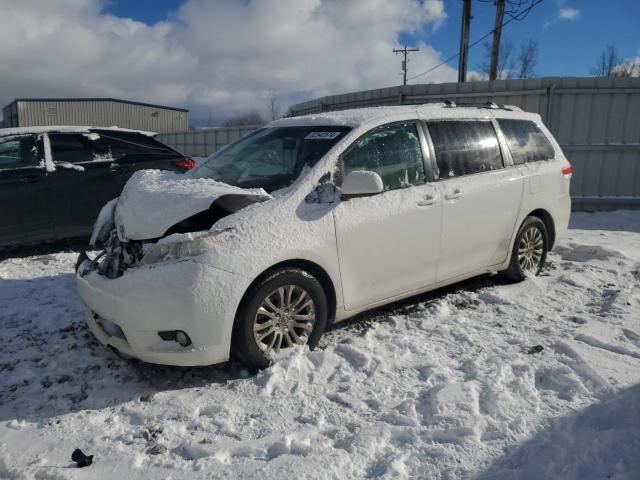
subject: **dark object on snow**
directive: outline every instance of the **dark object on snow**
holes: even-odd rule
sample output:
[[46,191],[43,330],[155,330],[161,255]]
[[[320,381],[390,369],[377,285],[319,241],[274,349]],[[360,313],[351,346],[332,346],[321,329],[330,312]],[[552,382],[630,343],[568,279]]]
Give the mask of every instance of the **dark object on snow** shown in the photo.
[[526,354],[534,354],[542,352],[544,348],[540,345],[537,345],[530,347]]
[[73,452],[71,457],[72,461],[76,463],[78,468],[86,467],[91,465],[93,461],[93,455],[86,455],[79,449],[73,450]]

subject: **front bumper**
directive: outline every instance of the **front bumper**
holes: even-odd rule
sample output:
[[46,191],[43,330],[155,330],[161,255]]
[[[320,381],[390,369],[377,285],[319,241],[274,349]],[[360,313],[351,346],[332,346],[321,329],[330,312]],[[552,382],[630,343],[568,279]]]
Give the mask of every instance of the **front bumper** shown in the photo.
[[[88,271],[86,262],[79,264],[76,275],[79,292],[88,309],[86,319],[88,326],[99,341],[125,355],[137,358],[145,362],[181,366],[209,365],[229,360],[232,327],[236,310],[242,295],[248,285],[248,281],[242,277],[217,268],[190,260],[132,268],[116,279],[106,278],[93,269]],[[193,343],[185,348],[176,342],[164,340],[159,336],[158,331],[182,330],[188,334]]]

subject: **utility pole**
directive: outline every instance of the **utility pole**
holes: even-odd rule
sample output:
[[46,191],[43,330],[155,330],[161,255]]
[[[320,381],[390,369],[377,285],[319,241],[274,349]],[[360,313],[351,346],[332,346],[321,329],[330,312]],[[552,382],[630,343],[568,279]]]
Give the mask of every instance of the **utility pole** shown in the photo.
[[502,28],[505,5],[505,0],[496,0],[496,10],[495,23],[493,33],[493,40],[491,52],[491,56],[489,80],[496,80],[498,67],[501,32]]
[[407,54],[410,52],[416,52],[420,49],[416,48],[407,49],[407,48],[406,44],[403,49],[395,49],[394,48],[393,53],[403,53],[404,58],[402,62],[403,80],[403,85],[406,85],[407,79]]
[[458,82],[465,82],[466,78],[468,58],[468,51],[469,35],[471,15],[471,0],[463,0],[462,24],[461,27],[460,52],[459,57],[458,78]]

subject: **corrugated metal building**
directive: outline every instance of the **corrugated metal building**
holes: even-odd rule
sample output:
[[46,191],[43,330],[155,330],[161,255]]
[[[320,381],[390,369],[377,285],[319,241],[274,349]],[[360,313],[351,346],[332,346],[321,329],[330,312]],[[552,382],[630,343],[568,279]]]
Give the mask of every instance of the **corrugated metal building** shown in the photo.
[[290,109],[289,114],[294,116],[334,110],[381,105],[419,104],[450,99],[455,102],[512,104],[526,111],[539,113],[545,123],[557,139],[566,155],[573,165],[572,194],[575,209],[640,208],[640,78],[592,77],[553,77],[548,78],[478,82],[409,85],[329,96],[294,105]]
[[73,98],[69,99],[16,99],[3,109],[3,127],[15,127],[63,125],[118,126],[118,127],[149,131],[160,133],[169,132],[182,132],[188,130],[188,110],[184,109],[109,98]]

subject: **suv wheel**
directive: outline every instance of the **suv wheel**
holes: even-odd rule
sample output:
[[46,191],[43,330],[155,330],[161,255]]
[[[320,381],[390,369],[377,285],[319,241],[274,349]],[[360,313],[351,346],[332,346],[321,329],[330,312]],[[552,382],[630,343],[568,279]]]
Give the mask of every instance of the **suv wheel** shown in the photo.
[[254,368],[266,368],[271,363],[273,354],[284,348],[306,344],[312,349],[316,346],[325,328],[328,315],[328,311],[326,296],[320,283],[307,272],[297,269],[282,269],[274,272],[253,286],[240,307],[236,321],[233,348],[235,354],[248,366]]
[[528,276],[539,274],[545,264],[548,248],[548,235],[546,227],[543,221],[537,217],[533,216],[529,216],[525,220],[519,230],[514,243],[509,268],[502,272],[507,279],[514,281],[522,281]]

